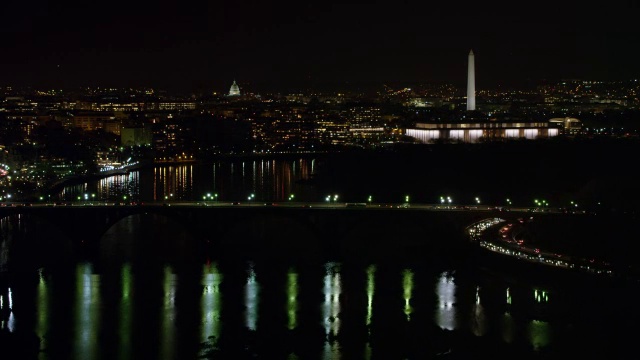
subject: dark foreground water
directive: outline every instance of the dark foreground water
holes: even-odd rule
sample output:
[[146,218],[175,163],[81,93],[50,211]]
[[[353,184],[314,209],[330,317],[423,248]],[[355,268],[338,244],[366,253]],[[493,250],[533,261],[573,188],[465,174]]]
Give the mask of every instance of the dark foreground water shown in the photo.
[[4,286],[0,302],[2,309],[0,359],[342,359],[380,359],[473,358],[480,356],[531,358],[556,358],[582,355],[621,358],[626,351],[634,351],[640,317],[636,289],[551,282],[546,286],[489,266],[470,265],[468,257],[454,254],[424,254],[424,261],[410,261],[401,256],[373,262],[357,256],[339,261],[329,258],[300,258],[284,249],[277,249],[277,258],[265,253],[253,259],[228,258],[224,253],[208,253],[192,247],[179,233],[167,230],[165,242],[172,246],[154,246],[155,240],[147,238],[150,224],[131,216],[119,223],[102,237],[97,252],[72,256],[73,260],[62,263],[49,261],[37,270],[21,273]]

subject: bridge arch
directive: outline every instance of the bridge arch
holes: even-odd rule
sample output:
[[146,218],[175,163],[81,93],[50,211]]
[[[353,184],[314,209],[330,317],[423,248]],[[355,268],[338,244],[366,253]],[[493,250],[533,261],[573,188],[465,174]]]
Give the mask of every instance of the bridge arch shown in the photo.
[[139,258],[162,259],[171,262],[182,262],[194,260],[202,254],[204,243],[183,218],[155,212],[133,212],[117,219],[117,221],[112,222],[91,247],[91,251],[98,255],[105,262],[114,262],[128,261],[135,257]]
[[13,213],[0,218],[0,245],[6,252],[3,256],[8,268],[14,272],[29,272],[45,266],[55,266],[66,263],[76,255],[76,248],[71,238],[57,224],[46,218],[32,213]]
[[271,213],[257,212],[238,218],[226,225],[226,229],[213,239],[215,250],[222,254],[229,253],[240,256],[277,258],[284,256],[294,255],[301,259],[317,257],[323,255],[322,240],[321,234],[304,216],[296,215],[291,212],[285,213]]

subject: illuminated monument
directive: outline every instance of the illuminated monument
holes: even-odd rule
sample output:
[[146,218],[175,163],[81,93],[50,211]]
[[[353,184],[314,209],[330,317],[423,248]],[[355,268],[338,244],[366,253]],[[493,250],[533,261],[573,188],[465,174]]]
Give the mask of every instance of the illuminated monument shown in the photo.
[[231,84],[230,90],[228,95],[231,96],[239,96],[240,94],[240,90],[235,80],[234,79],[232,86]]
[[467,87],[467,110],[472,111],[476,109],[475,88],[475,73],[474,54],[471,49],[468,56],[468,64]]
[[[549,138],[559,135],[561,129],[556,121],[509,121],[477,120],[467,119],[466,121],[432,122],[416,123],[414,128],[405,128],[405,135],[413,138],[420,143],[452,142],[461,143],[474,143],[488,141],[497,141],[517,139],[526,139]],[[467,107],[467,111],[475,111],[475,84],[474,53],[470,51],[468,59]]]

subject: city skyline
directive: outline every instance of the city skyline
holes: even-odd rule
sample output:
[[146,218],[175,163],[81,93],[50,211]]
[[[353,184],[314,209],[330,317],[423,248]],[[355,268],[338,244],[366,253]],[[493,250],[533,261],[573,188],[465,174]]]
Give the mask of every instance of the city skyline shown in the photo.
[[450,82],[462,87],[466,81],[466,55],[471,48],[477,56],[477,89],[503,84],[508,85],[533,80],[571,78],[587,78],[595,80],[621,80],[638,77],[640,72],[634,62],[639,50],[631,44],[640,32],[633,25],[633,15],[639,10],[633,2],[615,1],[604,9],[586,5],[537,2],[524,12],[505,3],[458,5],[378,2],[365,4],[310,1],[304,4],[278,3],[235,3],[172,5],[166,1],[129,4],[117,0],[104,7],[72,1],[64,1],[53,4],[45,0],[36,0],[28,4],[10,3],[6,13],[11,15],[0,27],[0,34],[6,39],[0,66],[0,84],[60,87],[91,86],[145,86],[184,90],[214,88],[226,91],[233,80],[254,83],[257,91],[277,91],[289,87],[309,87],[337,84],[400,82]]

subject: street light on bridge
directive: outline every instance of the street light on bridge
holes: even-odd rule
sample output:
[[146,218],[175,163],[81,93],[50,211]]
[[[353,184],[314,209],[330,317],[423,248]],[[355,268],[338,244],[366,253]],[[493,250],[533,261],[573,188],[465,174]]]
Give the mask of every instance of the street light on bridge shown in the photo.
[[207,193],[207,194],[203,196],[203,200],[209,200],[209,201],[213,200],[217,201],[217,197],[218,195],[216,192],[215,194]]
[[336,194],[332,195],[328,195],[325,199],[328,203],[335,202],[333,203],[337,202],[339,196]]

